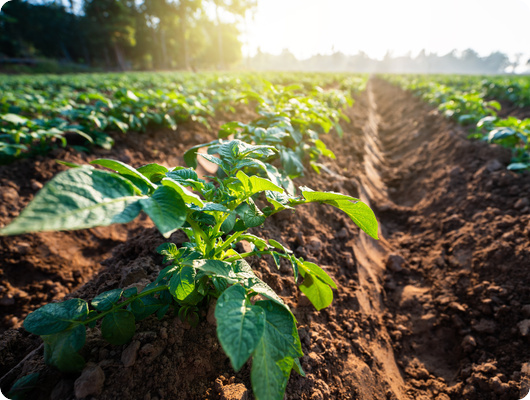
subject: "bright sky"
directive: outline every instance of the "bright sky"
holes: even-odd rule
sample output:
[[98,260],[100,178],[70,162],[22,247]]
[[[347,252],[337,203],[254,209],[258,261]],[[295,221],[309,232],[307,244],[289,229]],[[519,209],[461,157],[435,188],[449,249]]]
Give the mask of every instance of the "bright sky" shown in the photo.
[[278,54],[287,47],[297,58],[306,58],[316,53],[329,54],[332,50],[354,55],[362,50],[373,57],[382,58],[388,49],[396,55],[403,55],[410,51],[414,56],[422,49],[444,55],[454,49],[461,50],[472,48],[483,56],[498,50],[511,55],[518,53],[530,54],[530,0],[258,0],[258,8],[253,20],[247,20],[248,36],[243,36],[243,41],[248,40],[249,46],[244,48],[245,53],[255,54],[258,48],[265,52]]

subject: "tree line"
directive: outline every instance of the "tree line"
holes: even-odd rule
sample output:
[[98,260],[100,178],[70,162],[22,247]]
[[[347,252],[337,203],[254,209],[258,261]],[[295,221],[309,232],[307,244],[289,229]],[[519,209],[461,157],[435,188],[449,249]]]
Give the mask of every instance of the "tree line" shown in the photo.
[[46,58],[66,61],[106,69],[126,70],[131,69],[187,69],[219,67],[223,68],[239,61],[241,57],[240,33],[237,22],[256,8],[257,0],[72,0],[62,1],[12,0],[4,5],[0,14],[0,58]]
[[287,49],[278,55],[271,54],[258,50],[256,55],[249,60],[249,67],[256,70],[347,71],[365,73],[436,73],[459,74],[501,74],[514,72],[518,66],[524,66],[524,61],[518,53],[513,59],[501,52],[494,52],[486,56],[481,56],[471,48],[460,52],[455,50],[443,55],[439,55],[435,53],[428,53],[424,50],[415,56],[409,54],[401,56],[394,56],[390,51],[381,59],[375,59],[363,52],[353,55],[347,55],[341,52],[337,52],[327,55],[318,54],[303,60],[298,59]]

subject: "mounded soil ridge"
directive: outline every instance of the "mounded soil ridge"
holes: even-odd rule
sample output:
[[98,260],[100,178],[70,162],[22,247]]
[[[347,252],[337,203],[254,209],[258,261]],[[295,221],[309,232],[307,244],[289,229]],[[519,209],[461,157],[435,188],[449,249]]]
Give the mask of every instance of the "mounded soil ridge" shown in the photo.
[[[300,361],[307,375],[304,379],[293,372],[286,391],[286,399],[438,399],[522,399],[529,389],[530,357],[530,268],[530,174],[516,174],[505,169],[510,157],[508,150],[465,139],[468,133],[405,91],[374,78],[347,113],[351,119],[341,140],[330,134],[322,138],[337,156],[336,160],[325,160],[321,175],[310,174],[296,183],[317,189],[337,191],[360,198],[372,207],[380,223],[380,241],[375,241],[363,233],[342,212],[317,203],[298,208],[295,214],[284,212],[271,217],[256,234],[278,240],[292,249],[297,256],[322,265],[338,284],[332,305],[318,313],[297,289],[287,264],[278,270],[267,256],[248,260],[260,276],[287,302],[297,319],[304,357]],[[63,374],[43,364],[40,339],[19,328],[21,320],[32,309],[64,295],[89,300],[102,291],[133,285],[143,287],[157,276],[163,262],[154,250],[165,241],[145,218],[126,226],[76,232],[30,235],[1,239],[0,308],[3,314],[0,344],[0,384],[4,394],[18,378],[39,371],[39,387],[28,396],[37,399],[251,399],[250,362],[236,374],[217,341],[211,303],[195,329],[170,315],[158,322],[155,316],[140,322],[131,344],[113,347],[102,339],[98,328],[89,330],[82,354],[88,363],[82,374]],[[191,145],[213,139],[203,128],[189,123],[175,132],[163,132],[119,138],[117,147],[104,157],[121,159],[136,167],[151,162],[183,166],[181,155]],[[21,210],[41,185],[59,169],[49,156],[0,168],[0,190],[5,204],[0,208],[0,222],[6,224]],[[99,157],[60,151],[54,157],[80,162]],[[180,244],[186,237],[177,231],[169,240]]]

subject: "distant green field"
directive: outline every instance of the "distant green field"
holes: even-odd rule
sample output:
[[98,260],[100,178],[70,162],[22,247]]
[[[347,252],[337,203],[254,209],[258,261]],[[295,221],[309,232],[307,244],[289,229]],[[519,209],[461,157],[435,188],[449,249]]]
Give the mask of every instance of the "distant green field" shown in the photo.
[[178,72],[174,73],[148,73],[20,76],[0,76],[0,163],[5,163],[17,158],[37,153],[46,153],[51,147],[68,145],[65,134],[81,137],[85,143],[81,150],[94,145],[109,148],[114,144],[108,132],[144,131],[149,128],[165,128],[176,130],[178,124],[189,120],[208,125],[207,116],[214,116],[217,111],[233,112],[236,103],[249,100],[248,94],[264,92],[266,86],[265,79],[281,86],[297,84],[297,92],[323,98],[325,91],[318,89],[335,86],[346,96],[363,89],[368,77],[342,74],[286,73],[266,73],[262,74],[236,73],[229,74],[207,73],[198,74]]

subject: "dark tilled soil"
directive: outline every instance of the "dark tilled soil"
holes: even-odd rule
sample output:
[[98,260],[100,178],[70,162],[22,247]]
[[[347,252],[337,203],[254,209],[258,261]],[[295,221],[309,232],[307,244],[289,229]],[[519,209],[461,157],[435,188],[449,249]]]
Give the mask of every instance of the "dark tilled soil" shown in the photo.
[[[310,205],[274,216],[255,234],[276,239],[291,247],[297,255],[321,264],[339,284],[332,306],[317,313],[296,287],[289,267],[282,265],[279,272],[270,259],[250,259],[254,268],[285,300],[297,317],[304,355],[301,361],[308,377],[303,378],[293,373],[286,391],[286,399],[520,399],[527,392],[530,355],[530,294],[526,287],[530,281],[530,174],[515,174],[505,169],[510,157],[508,150],[466,140],[467,133],[409,94],[382,81],[373,80],[349,112],[352,122],[346,127],[343,141],[330,135],[324,138],[337,155],[320,175],[311,175],[297,182],[317,189],[338,191],[359,197],[373,208],[381,225],[381,241],[369,239],[344,215],[328,206]],[[161,323],[152,317],[141,322],[131,344],[119,347],[104,343],[97,328],[90,330],[83,354],[89,364],[83,376],[100,377],[88,383],[96,399],[243,399],[245,391],[251,395],[250,364],[235,374],[216,339],[214,322],[205,309],[198,327],[193,328],[168,315]],[[165,240],[144,220],[122,228],[123,236],[113,239],[109,230],[84,253],[93,271],[114,245],[119,243],[96,276],[88,279],[83,264],[74,265],[80,280],[64,284],[64,293],[86,281],[73,295],[88,299],[105,290],[134,284],[142,286],[156,277],[162,263],[154,249]],[[1,386],[4,391],[19,377],[40,371],[39,388],[31,398],[74,399],[74,385],[88,382],[78,374],[65,375],[43,365],[40,340],[20,329],[6,331],[0,340],[0,366]],[[62,243],[67,236],[81,249],[62,261],[65,267],[82,251],[83,242],[96,235],[91,230],[61,237],[34,235],[5,239],[1,251],[10,251],[27,264],[46,266],[48,257],[33,250],[37,245]],[[6,322],[55,297],[49,297],[50,289],[12,284],[30,274],[14,274],[13,262],[3,260],[4,277],[11,286],[8,293],[24,290],[32,300],[15,313],[4,304]],[[54,173],[51,160],[43,159],[44,172],[20,172],[20,189],[9,185],[21,200],[17,209],[3,211],[1,222],[9,221],[33,194],[22,173],[42,183]],[[142,139],[138,144],[126,143],[122,149],[145,149],[151,148]],[[52,285],[66,273],[64,267],[52,273],[49,279]],[[175,153],[180,155],[194,140],[183,140]],[[23,240],[31,242],[27,255],[17,250]],[[185,238],[178,232],[169,239],[177,243]],[[132,164],[151,162],[146,155]],[[9,177],[9,170],[0,170],[0,177]],[[183,162],[176,156],[169,165]],[[18,363],[33,350],[24,363]]]

